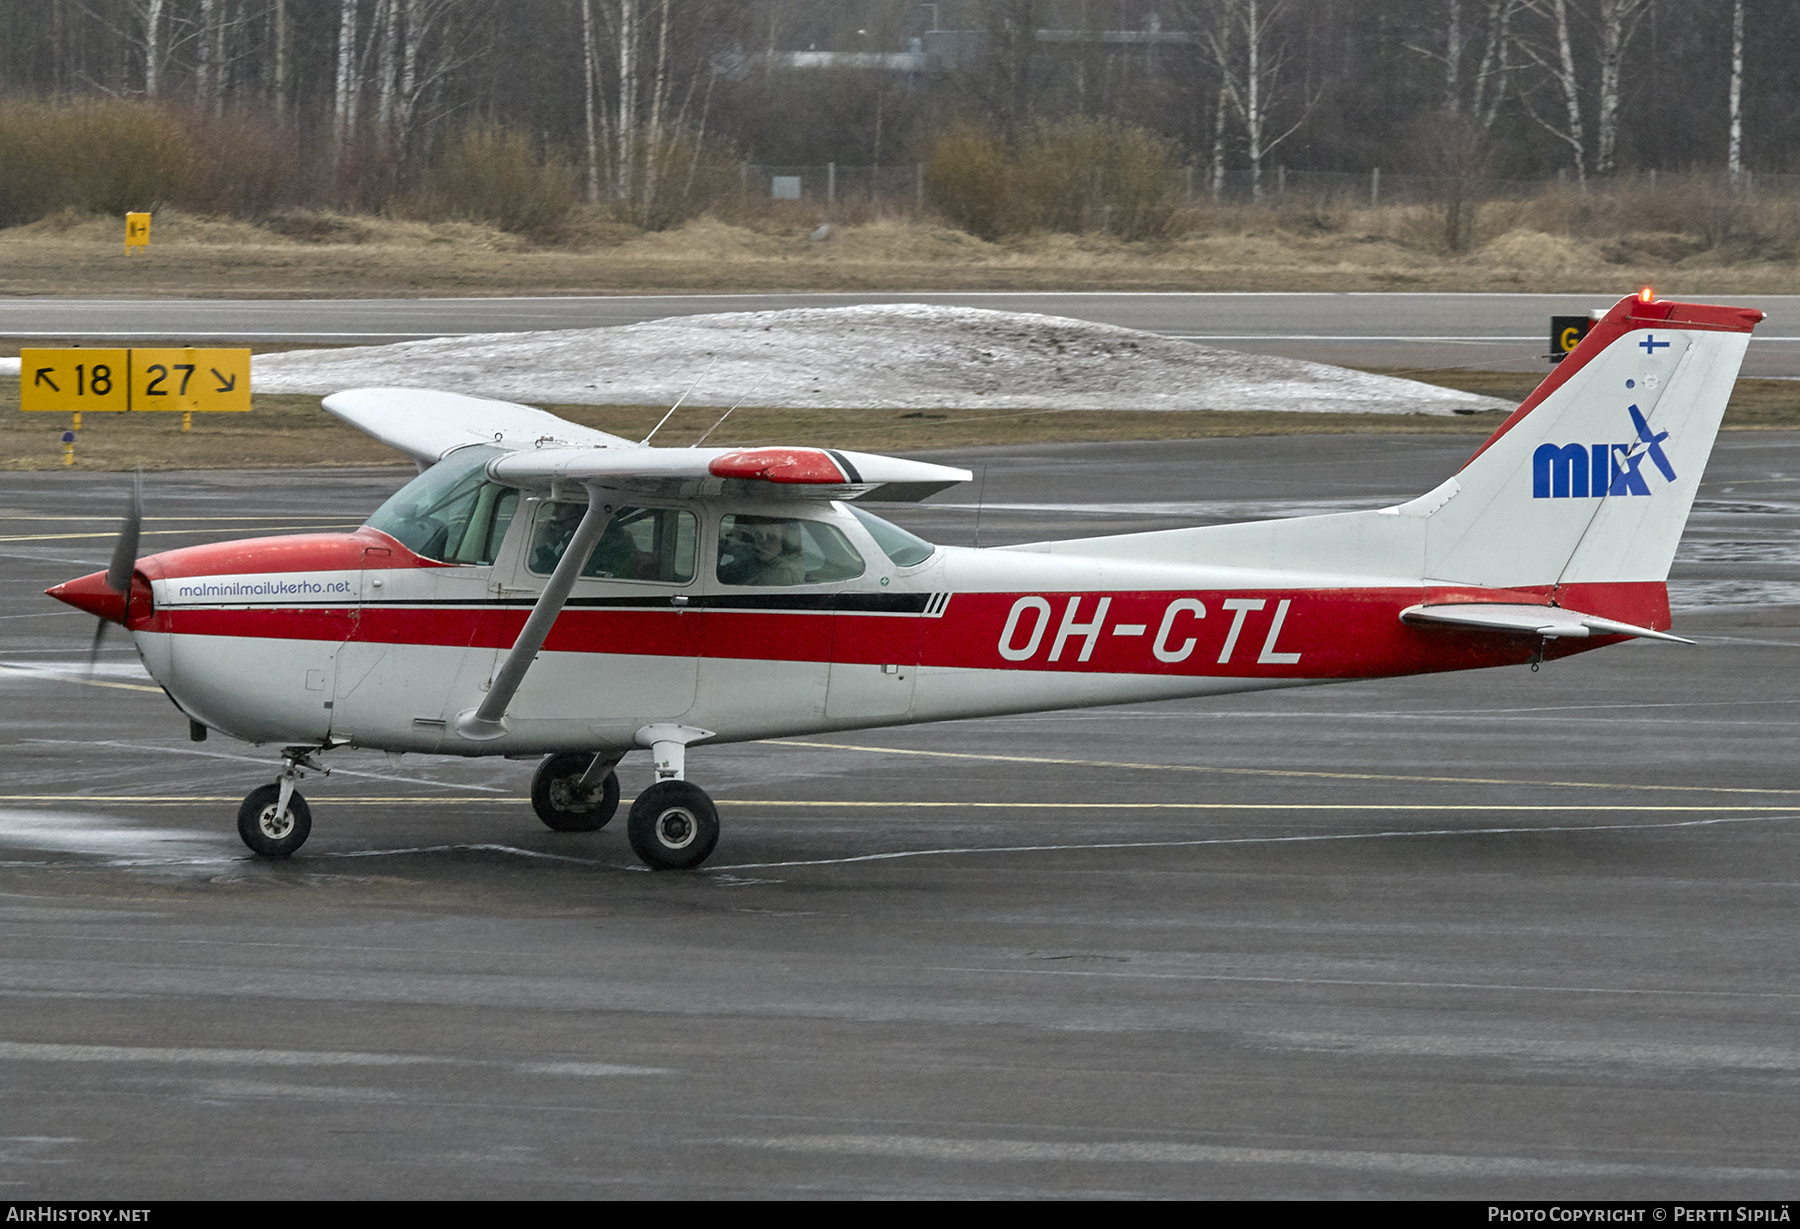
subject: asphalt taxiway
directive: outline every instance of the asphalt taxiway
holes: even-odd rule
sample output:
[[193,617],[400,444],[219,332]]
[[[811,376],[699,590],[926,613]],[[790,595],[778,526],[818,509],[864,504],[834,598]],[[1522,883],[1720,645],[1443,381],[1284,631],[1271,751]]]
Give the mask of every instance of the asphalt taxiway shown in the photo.
[[[1697,647],[1632,643],[1543,667],[695,749],[689,772],[720,800],[725,833],[703,872],[653,875],[636,867],[618,821],[598,834],[549,833],[523,800],[530,764],[332,753],[340,772],[308,783],[315,831],[290,862],[253,860],[232,828],[238,798],[273,775],[270,749],[187,740],[185,723],[114,638],[84,674],[91,620],[40,597],[42,587],[105,564],[123,486],[117,474],[7,474],[0,485],[0,1177],[10,1198],[784,1196],[1439,1196],[1497,1198],[1780,1198],[1800,1183],[1800,695],[1800,434],[1736,433],[1722,437],[1675,569],[1677,626]],[[1379,505],[1435,486],[1478,441],[1425,436],[1256,439],[974,450],[953,455],[978,481],[892,517],[944,542],[984,543]],[[407,474],[401,470],[150,475],[144,549],[361,519]],[[648,772],[627,761],[628,797]]]
[[[198,343],[372,344],[451,335],[620,326],[678,316],[876,303],[922,303],[1054,315],[1151,331],[1234,350],[1358,367],[1468,368],[1544,372],[1551,315],[1580,315],[1608,307],[1636,287],[1625,285],[1612,294],[1040,292],[913,293],[873,292],[746,294],[603,295],[315,300],[112,300],[48,297],[0,298],[0,337],[12,344],[58,344],[73,339],[115,344],[152,339]],[[1800,378],[1800,295],[1703,296],[1765,311],[1769,318],[1749,343],[1744,376]]]

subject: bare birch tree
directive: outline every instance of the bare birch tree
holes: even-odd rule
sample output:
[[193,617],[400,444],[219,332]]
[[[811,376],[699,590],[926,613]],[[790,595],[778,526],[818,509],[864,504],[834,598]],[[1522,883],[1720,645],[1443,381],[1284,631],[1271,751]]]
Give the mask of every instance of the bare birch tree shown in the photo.
[[616,195],[623,202],[630,202],[634,179],[637,131],[639,26],[636,0],[618,0],[618,19],[615,27],[618,49],[619,90],[617,112],[618,141]]
[[1513,68],[1511,54],[1514,41],[1511,22],[1521,6],[1521,0],[1488,0],[1486,20],[1487,35],[1483,55],[1476,73],[1470,100],[1470,111],[1484,130],[1491,130],[1505,96]]
[[658,34],[656,63],[652,83],[649,120],[647,129],[645,161],[639,210],[641,216],[649,214],[655,193],[663,138],[663,122],[668,86],[668,48],[670,0],[661,0],[661,16]]
[[[1271,136],[1272,109],[1277,99],[1286,57],[1286,44],[1277,37],[1280,22],[1291,6],[1292,0],[1227,0],[1228,17],[1206,39],[1230,104],[1243,126],[1251,172],[1252,198],[1260,200],[1263,162],[1271,152],[1304,124],[1321,95],[1303,101],[1299,117],[1279,135]],[[1221,36],[1220,29],[1232,28],[1238,37],[1235,41]]]
[[1621,78],[1625,49],[1643,16],[1650,8],[1651,0],[1599,0],[1599,81],[1597,95],[1596,143],[1594,169],[1598,175],[1611,175],[1615,172],[1621,95]]
[[218,32],[220,23],[219,0],[200,0],[200,18],[199,43],[195,82],[197,100],[203,108],[212,109],[218,89]]
[[1740,182],[1742,171],[1742,93],[1744,66],[1744,0],[1733,0],[1732,55],[1729,89],[1729,129],[1727,159],[1727,168],[1731,182],[1735,185]]
[[1443,51],[1413,41],[1406,44],[1408,49],[1444,65],[1443,115],[1454,117],[1467,114],[1484,130],[1490,129],[1497,115],[1511,74],[1512,20],[1522,0],[1486,0],[1483,51],[1472,77],[1464,73],[1465,63],[1478,34],[1465,22],[1463,0],[1446,0]]
[[292,35],[286,0],[274,0],[270,16],[271,69],[269,79],[269,103],[272,111],[278,118],[286,115],[288,102]]
[[601,130],[605,122],[605,113],[598,97],[599,77],[598,51],[593,11],[593,0],[579,0],[582,31],[585,138],[585,173],[587,198],[590,204],[598,204],[600,200],[600,156]]
[[357,0],[340,0],[334,85],[333,130],[335,144],[334,162],[341,162],[345,147],[353,135],[358,84],[355,74],[357,59],[358,27]]
[[1588,164],[1586,139],[1581,110],[1580,84],[1576,71],[1570,27],[1567,0],[1525,0],[1525,7],[1550,24],[1555,46],[1552,51],[1534,40],[1522,41],[1521,46],[1529,57],[1547,72],[1562,96],[1566,114],[1566,122],[1560,123],[1545,119],[1537,110],[1528,94],[1522,97],[1533,120],[1568,147],[1578,183],[1585,187]]
[[394,136],[394,125],[398,82],[396,74],[400,25],[400,11],[399,0],[378,0],[375,21],[378,30],[379,50],[376,72],[377,90],[377,113],[376,120],[378,136],[384,145],[392,144]]
[[141,0],[134,6],[138,11],[142,32],[142,46],[144,57],[144,94],[147,99],[155,100],[160,97],[164,54],[163,37],[163,13],[165,0]]

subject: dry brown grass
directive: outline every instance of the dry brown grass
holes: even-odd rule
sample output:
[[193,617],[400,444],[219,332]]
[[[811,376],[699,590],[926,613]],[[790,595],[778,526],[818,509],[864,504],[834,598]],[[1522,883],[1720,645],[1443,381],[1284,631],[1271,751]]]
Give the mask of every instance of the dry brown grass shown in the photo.
[[[1472,442],[1492,432],[1506,416],[1498,412],[1452,417],[1363,414],[1321,415],[1268,412],[996,411],[979,409],[945,411],[738,409],[707,443],[727,446],[793,442],[892,453],[984,445],[1315,434],[1438,434],[1470,436]],[[235,469],[405,465],[405,458],[322,412],[315,396],[257,395],[251,414],[199,415],[191,433],[181,434],[179,416],[171,414],[87,415],[77,448],[77,468],[91,470]],[[69,425],[65,415],[26,415],[17,410],[17,386],[10,380],[0,382],[0,470],[49,470],[62,466],[60,435]],[[1727,415],[1726,429],[1800,429],[1800,383],[1771,380],[1742,380]],[[549,406],[552,411],[572,421],[638,440],[651,431],[664,408]],[[1507,397],[1522,397],[1537,381],[1529,374],[1407,371],[1396,373],[1438,384]],[[686,407],[656,437],[659,444],[680,445],[692,442],[724,412],[720,408]]]
[[1405,208],[1322,211],[1297,202],[1273,210],[1219,210],[1214,225],[1177,238],[1132,242],[1101,235],[1039,233],[989,242],[941,224],[890,217],[836,227],[827,241],[808,240],[820,217],[803,209],[731,223],[707,216],[667,231],[643,231],[587,210],[570,216],[558,246],[545,246],[486,225],[291,211],[259,223],[202,218],[167,209],[157,214],[149,251],[126,257],[119,220],[67,212],[0,232],[0,294],[277,297],[681,291],[872,290],[1423,290],[1623,293],[1648,282],[1665,294],[1717,295],[1800,292],[1800,263],[1771,246],[1769,259],[1748,259],[1732,244],[1700,250],[1661,231],[1584,238],[1521,226],[1492,236],[1464,257],[1439,254],[1426,210]]

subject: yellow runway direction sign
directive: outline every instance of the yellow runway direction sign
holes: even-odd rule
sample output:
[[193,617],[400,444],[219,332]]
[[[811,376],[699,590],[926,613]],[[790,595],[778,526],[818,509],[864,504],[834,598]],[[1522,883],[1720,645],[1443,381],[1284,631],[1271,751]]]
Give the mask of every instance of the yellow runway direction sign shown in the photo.
[[148,245],[150,232],[151,214],[147,212],[127,212],[126,219],[125,245],[128,253],[131,247],[144,247]]
[[237,349],[133,349],[130,356],[131,386],[130,409],[141,411],[246,412],[250,410],[250,351]]
[[249,349],[69,349],[22,349],[20,370],[21,410],[29,412],[127,412],[131,411],[246,412],[251,409]]
[[125,349],[21,349],[20,408],[24,411],[69,412],[123,412],[130,409],[129,372],[129,351]]

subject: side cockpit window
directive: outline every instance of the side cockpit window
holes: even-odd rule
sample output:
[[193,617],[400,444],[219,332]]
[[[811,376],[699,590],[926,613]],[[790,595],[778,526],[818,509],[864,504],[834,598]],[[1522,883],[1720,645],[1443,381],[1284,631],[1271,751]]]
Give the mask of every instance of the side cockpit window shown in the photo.
[[[581,571],[583,578],[631,580],[684,584],[693,580],[697,545],[697,521],[693,513],[671,509],[619,507]],[[586,504],[548,503],[541,505],[527,557],[530,572],[548,576],[563,557],[586,510]]]
[[827,523],[808,519],[755,515],[725,515],[721,520],[716,578],[725,584],[755,586],[785,586],[845,580],[861,576],[865,569],[864,560],[840,530]]

